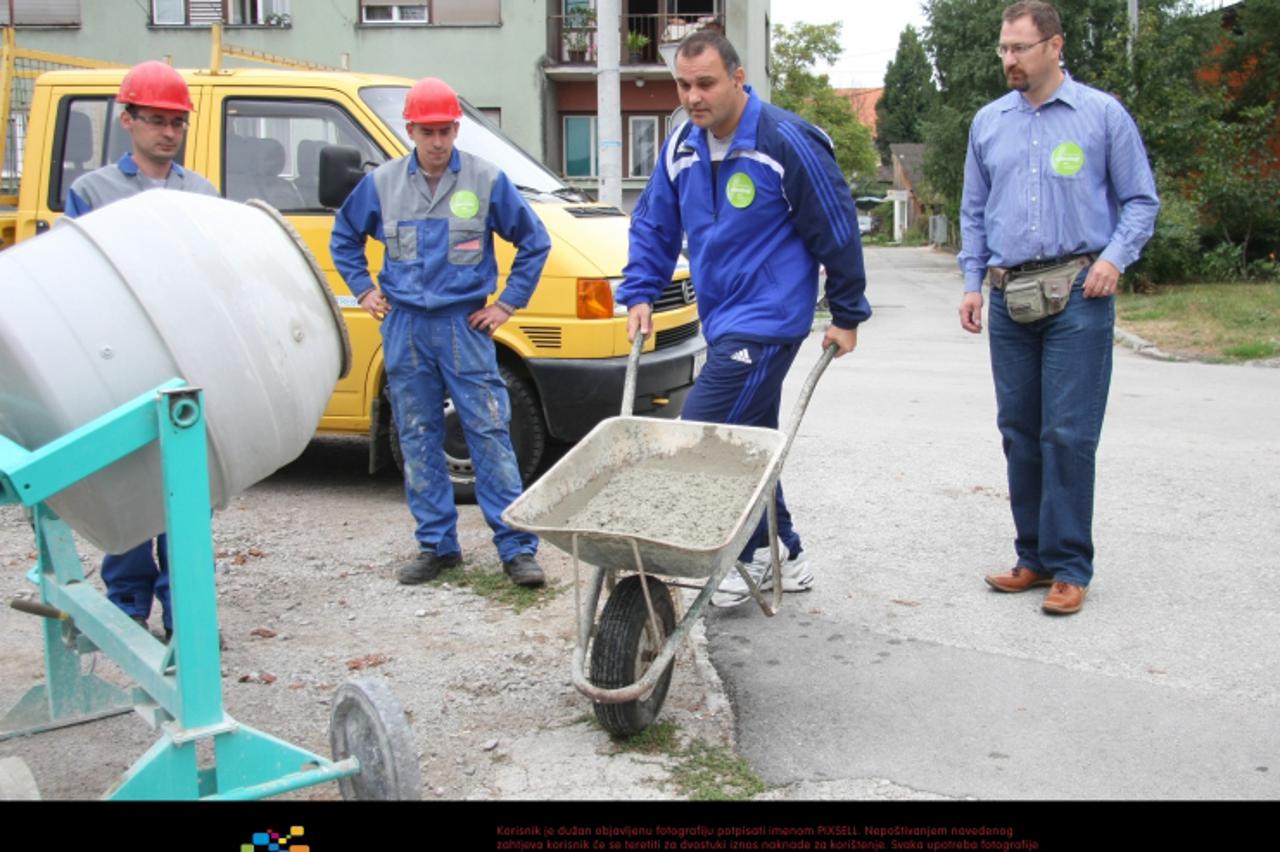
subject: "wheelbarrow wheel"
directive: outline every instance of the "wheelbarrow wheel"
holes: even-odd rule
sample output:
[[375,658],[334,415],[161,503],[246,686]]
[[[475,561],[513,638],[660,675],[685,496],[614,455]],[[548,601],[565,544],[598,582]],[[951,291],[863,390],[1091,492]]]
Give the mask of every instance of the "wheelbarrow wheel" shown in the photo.
[[354,679],[341,685],[333,698],[330,723],[330,741],[335,762],[355,755],[361,765],[359,773],[338,779],[341,795],[348,800],[420,800],[422,791],[422,782],[415,741],[403,708],[383,679],[366,677]]
[[[591,655],[591,682],[599,688],[618,688],[628,686],[641,679],[675,628],[674,608],[667,585],[656,579],[647,578],[649,592],[662,636],[652,636],[641,576],[633,575],[622,580],[608,599],[601,616]],[[621,703],[595,702],[594,707],[598,721],[611,735],[632,736],[641,732],[652,723],[660,711],[669,687],[674,665],[673,659],[647,698]]]

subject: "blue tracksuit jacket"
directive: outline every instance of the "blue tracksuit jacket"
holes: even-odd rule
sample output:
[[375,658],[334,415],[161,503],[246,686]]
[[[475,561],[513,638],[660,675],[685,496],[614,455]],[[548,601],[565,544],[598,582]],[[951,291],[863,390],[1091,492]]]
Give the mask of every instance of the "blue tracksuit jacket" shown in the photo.
[[817,299],[819,262],[827,267],[827,300],[836,327],[851,329],[870,317],[856,212],[848,186],[835,161],[831,142],[824,133],[794,114],[762,102],[747,85],[748,102],[714,184],[705,131],[686,121],[665,141],[659,163],[633,213],[628,264],[616,298],[627,307],[650,302],[667,286],[681,248],[682,230],[686,235],[704,335],[710,343],[726,335],[769,342],[791,342],[808,335]]

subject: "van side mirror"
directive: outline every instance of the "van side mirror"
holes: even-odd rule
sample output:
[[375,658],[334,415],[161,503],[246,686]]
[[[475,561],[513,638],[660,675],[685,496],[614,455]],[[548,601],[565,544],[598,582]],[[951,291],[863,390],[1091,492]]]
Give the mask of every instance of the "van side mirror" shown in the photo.
[[319,176],[318,195],[321,204],[328,208],[339,208],[363,177],[365,173],[360,152],[354,148],[339,146],[327,146],[321,149],[319,157]]

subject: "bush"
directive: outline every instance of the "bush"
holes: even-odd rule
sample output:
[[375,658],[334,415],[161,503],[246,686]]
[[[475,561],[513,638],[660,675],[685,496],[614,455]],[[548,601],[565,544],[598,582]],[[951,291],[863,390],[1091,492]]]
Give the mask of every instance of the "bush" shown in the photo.
[[1169,185],[1160,187],[1161,206],[1153,235],[1144,248],[1140,260],[1131,270],[1134,277],[1143,284],[1167,283],[1195,278],[1200,270],[1200,241],[1198,212],[1194,204],[1186,199]]
[[873,222],[877,224],[875,229],[877,233],[884,233],[892,236],[894,217],[894,201],[886,201],[874,207],[871,211]]
[[1249,276],[1251,280],[1266,281],[1280,281],[1280,263],[1275,258],[1275,254],[1270,257],[1265,259],[1254,261],[1249,267]]
[[1198,270],[1202,279],[1208,282],[1228,282],[1238,280],[1240,276],[1240,247],[1226,242],[1218,244],[1209,250],[1204,252],[1198,265]]
[[918,217],[907,230],[903,236],[902,244],[908,246],[928,245],[929,241],[929,218],[927,214],[923,214]]

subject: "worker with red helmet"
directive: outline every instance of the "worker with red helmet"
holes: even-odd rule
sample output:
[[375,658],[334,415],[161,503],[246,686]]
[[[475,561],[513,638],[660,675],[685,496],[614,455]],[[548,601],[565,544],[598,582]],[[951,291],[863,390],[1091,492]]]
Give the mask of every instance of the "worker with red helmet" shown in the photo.
[[[215,196],[219,193],[208,180],[174,162],[182,148],[192,105],[187,85],[179,73],[164,62],[148,61],[134,67],[124,77],[116,101],[125,106],[119,121],[131,138],[131,150],[118,161],[77,178],[66,195],[65,214],[73,218],[145,190],[164,188]],[[157,540],[144,542],[124,553],[105,556],[100,570],[110,600],[145,628],[155,598],[161,602],[163,627],[166,638],[172,635],[173,624],[169,601],[168,558],[166,536],[160,535]]]
[[176,70],[161,61],[146,61],[132,68],[124,77],[116,101],[125,107],[120,116],[121,125],[131,138],[131,149],[119,161],[82,176],[73,183],[67,195],[65,209],[67,216],[78,216],[112,202],[152,188],[175,189],[217,196],[217,190],[204,178],[183,168],[175,162],[185,140],[189,114],[193,109],[187,84]]
[[[332,234],[330,254],[360,305],[382,323],[387,388],[402,450],[407,501],[417,523],[418,555],[398,571],[401,584],[423,583],[462,561],[453,494],[444,455],[444,401],[449,396],[460,419],[476,471],[476,498],[490,527],[505,572],[516,585],[541,586],[545,577],[535,558],[538,537],[505,525],[500,514],[524,489],[509,433],[510,401],[497,364],[492,333],[530,300],[551,247],[548,233],[515,186],[495,165],[455,148],[462,111],[456,92],[442,80],[426,77],[407,93],[403,114],[414,149],[404,157],[383,164],[362,179],[338,212]],[[498,288],[493,233],[516,245],[517,253],[503,291],[486,308],[486,301]],[[385,261],[376,286],[369,272],[364,245],[370,235],[386,244]]]

